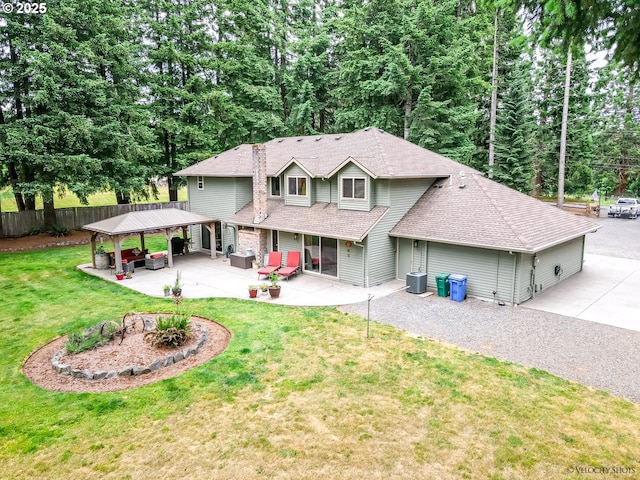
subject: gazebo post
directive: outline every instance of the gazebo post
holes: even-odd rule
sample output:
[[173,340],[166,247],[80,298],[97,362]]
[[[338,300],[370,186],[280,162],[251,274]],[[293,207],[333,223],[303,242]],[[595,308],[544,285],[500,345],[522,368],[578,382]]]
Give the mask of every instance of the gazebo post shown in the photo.
[[173,266],[173,260],[172,258],[173,256],[171,239],[172,235],[172,230],[171,228],[167,228],[166,230],[165,228],[165,234],[167,241],[168,266],[170,268],[174,267]]
[[208,224],[207,227],[210,237],[210,250],[211,258],[214,259],[216,258],[216,253],[215,232],[215,224]]
[[93,232],[91,236],[91,247],[92,267],[94,269],[96,269],[95,251],[96,249],[96,238],[98,234],[97,232]]
[[144,254],[145,251],[145,240],[144,231],[141,231],[140,233],[140,237],[141,249]]
[[188,243],[187,226],[181,226],[183,233],[184,249],[182,253],[187,253],[188,249]]
[[122,259],[121,254],[121,250],[120,235],[112,235],[112,239],[114,246],[115,271],[123,271]]

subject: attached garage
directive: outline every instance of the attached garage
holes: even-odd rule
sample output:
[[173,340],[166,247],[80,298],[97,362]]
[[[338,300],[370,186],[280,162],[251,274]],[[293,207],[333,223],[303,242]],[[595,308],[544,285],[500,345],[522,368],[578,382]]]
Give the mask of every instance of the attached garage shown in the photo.
[[584,236],[564,244],[549,248],[535,255],[439,243],[398,238],[398,279],[404,280],[408,272],[427,272],[427,288],[436,289],[436,275],[443,273],[452,274],[456,273],[468,276],[467,293],[473,296],[518,304],[531,298],[544,289],[549,288],[582,269]]
[[[586,219],[559,210],[490,180],[480,175],[467,175],[463,188],[452,184],[451,180],[434,184],[392,230],[389,235],[396,237],[397,267],[397,279],[405,280],[407,272],[427,272],[427,288],[436,289],[436,274],[462,274],[467,276],[467,295],[519,304],[582,270],[585,234],[599,229],[598,225]],[[461,205],[474,207],[460,209]]]

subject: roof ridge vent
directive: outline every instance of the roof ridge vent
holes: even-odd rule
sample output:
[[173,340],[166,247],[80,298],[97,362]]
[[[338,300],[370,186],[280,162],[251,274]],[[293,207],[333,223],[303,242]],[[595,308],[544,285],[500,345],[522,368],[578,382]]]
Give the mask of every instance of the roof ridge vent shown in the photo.
[[297,142],[301,142],[303,139],[303,137],[301,137],[296,140]]
[[364,131],[367,132],[371,129],[371,127],[368,127],[364,128]]
[[318,137],[316,138],[315,139],[316,143],[317,142],[321,140],[322,140],[323,137]]
[[336,137],[335,136],[335,140],[339,140],[343,137],[340,135]]
[[284,138],[279,139],[277,141],[278,143],[282,143],[284,140]]
[[239,150],[240,146],[238,146],[234,148],[234,152],[235,151]]

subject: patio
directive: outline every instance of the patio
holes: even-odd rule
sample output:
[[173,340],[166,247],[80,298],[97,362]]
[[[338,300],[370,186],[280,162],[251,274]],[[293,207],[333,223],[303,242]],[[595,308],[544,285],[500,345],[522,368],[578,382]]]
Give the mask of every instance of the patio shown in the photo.
[[[150,296],[162,297],[164,284],[173,285],[178,270],[181,274],[181,281],[184,298],[237,298],[250,300],[247,287],[252,284],[269,283],[265,280],[258,280],[257,270],[232,267],[228,259],[222,256],[212,259],[206,253],[195,252],[185,255],[173,256],[174,268],[167,267],[157,270],[148,270],[143,267],[136,268],[132,278],[120,281],[116,280],[112,269],[103,270],[93,269],[91,263],[79,265],[77,269],[120,285]],[[281,297],[273,299],[267,294],[260,293],[254,301],[296,306],[330,306],[351,304],[366,301],[369,294],[376,296],[383,296],[405,288],[405,281],[395,280],[367,289],[342,283],[317,275],[301,273],[287,280],[281,280]]]

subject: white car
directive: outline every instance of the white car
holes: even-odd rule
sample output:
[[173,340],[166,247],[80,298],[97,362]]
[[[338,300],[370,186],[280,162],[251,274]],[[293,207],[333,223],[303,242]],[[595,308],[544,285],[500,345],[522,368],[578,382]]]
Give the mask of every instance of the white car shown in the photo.
[[628,218],[637,219],[640,209],[640,205],[636,198],[619,198],[616,204],[609,207],[608,214],[609,217],[613,217]]

